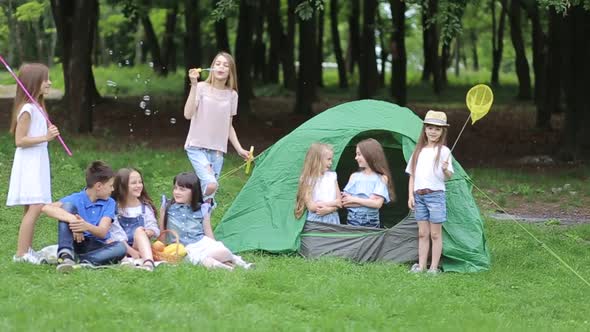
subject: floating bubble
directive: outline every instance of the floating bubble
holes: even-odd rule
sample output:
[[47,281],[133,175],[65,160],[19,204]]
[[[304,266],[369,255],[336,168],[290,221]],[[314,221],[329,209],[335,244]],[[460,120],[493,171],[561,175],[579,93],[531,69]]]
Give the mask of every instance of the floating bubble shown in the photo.
[[176,122],[176,120],[173,116],[171,119],[170,117],[170,122],[171,124],[175,124]]
[[143,40],[140,40],[139,43],[141,45],[143,45],[144,41],[143,43]]
[[149,66],[153,68],[154,67],[154,63],[153,62],[149,62]]
[[118,99],[118,96],[114,96],[114,99]]
[[130,133],[133,133],[133,128],[131,128],[129,129]]
[[130,61],[127,59],[126,58],[125,63],[126,65],[130,65]]
[[148,104],[144,101],[141,101],[139,105],[140,108],[145,109],[147,105]]
[[152,112],[151,111],[150,109],[145,109],[144,113],[145,113],[146,116],[150,116]]
[[144,101],[150,101],[150,96],[148,95],[144,95],[143,98]]
[[113,51],[111,50],[108,51],[109,55],[113,55]]
[[117,83],[111,80],[107,80],[106,82],[107,86],[113,87],[117,87]]
[[122,67],[122,63],[120,61],[118,64],[118,67]]

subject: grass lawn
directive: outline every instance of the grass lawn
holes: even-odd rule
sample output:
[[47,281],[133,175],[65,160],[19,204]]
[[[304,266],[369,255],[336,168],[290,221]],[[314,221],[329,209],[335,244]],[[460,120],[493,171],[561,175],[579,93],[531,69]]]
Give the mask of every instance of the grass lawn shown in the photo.
[[[163,266],[153,273],[137,270],[111,269],[94,271],[78,270],[69,275],[57,274],[54,266],[36,266],[12,263],[22,209],[4,207],[14,150],[12,139],[4,133],[0,139],[0,230],[3,237],[0,250],[0,331],[107,330],[116,331],[139,330],[296,330],[336,330],[340,331],[393,330],[545,330],[590,331],[590,288],[561,265],[514,223],[486,220],[487,237],[492,256],[491,271],[474,274],[443,274],[437,277],[407,274],[408,266],[382,263],[361,265],[338,259],[324,259],[309,261],[297,256],[245,253],[245,258],[256,263],[257,269],[250,271],[208,271],[203,268],[189,265]],[[67,140],[75,156],[68,158],[57,143],[51,143],[52,180],[54,199],[82,189],[84,169],[89,162],[98,158],[107,161],[115,168],[133,165],[143,170],[147,188],[156,201],[162,192],[170,195],[172,177],[179,172],[191,167],[180,146],[177,151],[153,151],[140,146],[123,148],[118,152],[104,152],[96,139],[71,139]],[[527,228],[555,251],[584,277],[590,280],[590,224],[567,226],[525,224]],[[575,181],[558,172],[540,178],[535,176],[511,178],[494,175],[493,170],[468,170],[484,190],[513,187],[520,181],[531,188],[548,188],[551,182]],[[221,203],[213,218],[216,223],[246,180],[242,171],[222,180],[218,198]],[[56,221],[42,217],[37,226],[34,243],[35,250],[57,242]],[[224,168],[227,172],[240,164],[237,158],[230,157]],[[579,186],[580,195],[590,195]],[[485,199],[476,195],[480,204]]]

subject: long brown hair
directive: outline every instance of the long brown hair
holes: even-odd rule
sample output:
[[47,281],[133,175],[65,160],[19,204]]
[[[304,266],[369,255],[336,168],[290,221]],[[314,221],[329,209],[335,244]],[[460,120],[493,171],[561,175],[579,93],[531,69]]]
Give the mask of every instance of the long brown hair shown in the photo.
[[[21,64],[18,75],[19,79],[27,90],[43,109],[45,112],[45,107],[42,89],[42,83],[48,80],[49,76],[49,72],[48,67],[43,64],[37,63]],[[16,93],[13,106],[11,123],[10,128],[10,133],[14,135],[16,128],[18,115],[23,105],[29,102],[29,98],[21,87],[17,83]]]
[[[233,90],[238,91],[238,87],[236,67],[235,61],[233,57],[229,53],[225,52],[219,52],[214,58],[211,64],[210,68],[213,68],[216,61],[219,56],[224,56],[229,63],[229,75],[225,83],[225,86]],[[213,74],[211,71],[208,77],[205,82],[212,84],[215,79]]]
[[[422,149],[428,145],[428,138],[425,131],[427,126],[436,126],[431,124],[424,124],[420,135],[410,161],[411,168],[411,175],[415,175],[415,171],[419,154],[421,153]],[[437,149],[435,160],[433,165],[433,169],[440,161],[440,155],[442,147],[446,145],[447,139],[448,128],[444,126],[437,126],[442,128],[442,132],[437,142],[435,142],[435,146]]]
[[369,168],[376,173],[387,178],[387,186],[391,201],[395,201],[395,193],[393,181],[388,162],[381,144],[376,140],[372,138],[361,140],[357,145],[358,149],[365,160]]
[[305,202],[311,195],[311,193],[317,182],[323,174],[325,168],[323,164],[323,158],[328,153],[333,153],[333,149],[331,145],[316,142],[311,145],[306,154],[300,178],[299,179],[299,183],[296,201],[296,206],[294,212],[297,219],[300,218],[305,210]]
[[129,190],[129,179],[132,172],[136,172],[140,175],[143,185],[142,191],[140,195],[139,200],[142,204],[147,204],[153,211],[157,219],[157,210],[155,206],[146,189],[146,185],[142,173],[138,170],[130,167],[128,168],[123,168],[118,171],[115,176],[113,187],[114,187],[112,197],[117,203],[119,208],[123,208],[126,201]]

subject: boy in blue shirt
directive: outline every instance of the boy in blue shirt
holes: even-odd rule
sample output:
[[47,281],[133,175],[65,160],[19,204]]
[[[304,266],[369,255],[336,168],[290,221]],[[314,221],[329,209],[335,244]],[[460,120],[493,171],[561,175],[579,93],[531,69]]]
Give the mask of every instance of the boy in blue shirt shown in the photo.
[[42,208],[42,212],[51,217],[59,220],[58,237],[58,262],[57,271],[62,272],[70,272],[75,266],[76,255],[81,263],[97,266],[119,262],[125,255],[127,249],[121,241],[109,242],[109,230],[115,215],[115,201],[110,197],[113,190],[114,172],[110,166],[101,161],[93,161],[86,170],[86,188],[78,193],[74,193]]

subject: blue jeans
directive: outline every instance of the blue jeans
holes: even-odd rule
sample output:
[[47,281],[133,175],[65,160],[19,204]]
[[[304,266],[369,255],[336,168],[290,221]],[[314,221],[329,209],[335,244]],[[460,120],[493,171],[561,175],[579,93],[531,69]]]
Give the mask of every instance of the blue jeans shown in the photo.
[[358,207],[356,208],[348,208],[347,223],[352,226],[356,226],[371,227],[379,228],[380,226],[379,209],[370,209],[362,207]]
[[[58,257],[63,254],[68,254],[73,257],[77,255],[80,262],[86,262],[95,265],[103,265],[115,263],[121,260],[126,255],[126,248],[124,244],[118,241],[108,244],[106,244],[94,238],[87,237],[80,243],[74,241],[73,233],[69,227],[69,224],[63,221],[59,221],[58,226]],[[74,214],[78,213],[76,207],[70,203],[63,203],[62,208],[68,212]]]
[[188,147],[186,150],[188,157],[201,183],[201,188],[203,196],[203,201],[214,197],[215,192],[208,196],[205,196],[205,192],[208,184],[213,183],[217,184],[223,166],[224,158],[224,152],[204,148],[192,147]]

